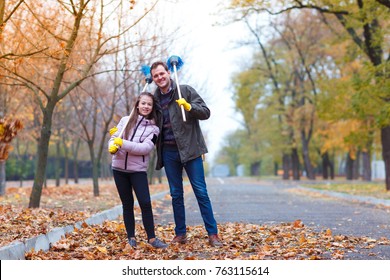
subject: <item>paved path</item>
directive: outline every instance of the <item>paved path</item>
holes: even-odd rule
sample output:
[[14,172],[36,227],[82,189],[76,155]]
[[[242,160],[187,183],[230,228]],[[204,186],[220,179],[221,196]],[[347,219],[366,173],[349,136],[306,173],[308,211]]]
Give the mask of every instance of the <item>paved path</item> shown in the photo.
[[[313,227],[319,230],[330,228],[334,234],[339,234],[351,236],[365,236],[377,239],[383,237],[390,239],[390,208],[353,200],[349,197],[339,198],[324,195],[317,192],[309,192],[304,191],[296,185],[290,183],[265,181],[245,180],[234,178],[225,178],[221,179],[211,178],[208,182],[208,191],[213,204],[213,209],[217,223],[236,222],[244,222],[260,224],[277,224],[285,222],[292,222],[300,218],[305,226]],[[195,198],[192,191],[186,191],[186,213],[188,225],[196,225],[203,224]],[[351,254],[346,258],[355,259],[383,259],[390,260],[390,246],[376,246],[374,250]],[[161,223],[173,222],[172,214],[167,213],[158,217],[156,222]],[[376,253],[370,256],[369,252]]]

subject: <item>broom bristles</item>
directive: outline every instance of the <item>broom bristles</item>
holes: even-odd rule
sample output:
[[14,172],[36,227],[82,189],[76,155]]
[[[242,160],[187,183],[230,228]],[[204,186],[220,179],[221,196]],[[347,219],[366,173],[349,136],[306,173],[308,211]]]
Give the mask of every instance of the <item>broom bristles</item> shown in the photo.
[[142,65],[141,70],[141,71],[145,77],[145,80],[147,83],[151,83],[152,81],[150,70],[151,67],[148,65]]
[[178,71],[184,64],[184,63],[180,57],[175,55],[174,55],[170,57],[169,58],[167,62],[168,67],[171,72],[174,71],[174,67],[172,66],[176,65],[176,70]]
[[142,73],[146,76],[150,75],[150,66],[146,65],[142,65],[141,70]]

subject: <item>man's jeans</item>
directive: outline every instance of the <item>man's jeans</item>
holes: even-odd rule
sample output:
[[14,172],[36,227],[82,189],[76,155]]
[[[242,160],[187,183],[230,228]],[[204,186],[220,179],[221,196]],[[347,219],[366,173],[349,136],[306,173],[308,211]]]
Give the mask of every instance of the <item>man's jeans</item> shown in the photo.
[[165,171],[168,179],[172,201],[175,224],[176,224],[175,231],[175,235],[182,235],[186,234],[185,209],[184,202],[183,179],[182,175],[184,167],[191,184],[199,206],[206,230],[209,235],[218,233],[217,224],[214,218],[211,202],[207,192],[203,166],[203,162],[201,157],[189,161],[185,163],[181,163],[179,152],[174,149],[163,149],[162,155]]

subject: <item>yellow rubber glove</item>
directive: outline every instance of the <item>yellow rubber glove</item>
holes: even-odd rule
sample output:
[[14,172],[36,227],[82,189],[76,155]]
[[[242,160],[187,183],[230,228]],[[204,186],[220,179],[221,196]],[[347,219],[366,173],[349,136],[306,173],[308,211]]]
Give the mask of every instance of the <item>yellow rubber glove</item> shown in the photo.
[[109,130],[109,133],[111,137],[114,133],[118,131],[118,128],[115,126]]
[[181,98],[177,100],[176,101],[179,106],[183,105],[185,110],[188,111],[190,111],[192,107],[191,106],[184,98]]
[[115,145],[110,145],[108,150],[111,154],[115,154],[118,150],[118,147]]
[[115,138],[114,139],[114,144],[120,147],[123,145],[123,139],[121,138],[117,137]]

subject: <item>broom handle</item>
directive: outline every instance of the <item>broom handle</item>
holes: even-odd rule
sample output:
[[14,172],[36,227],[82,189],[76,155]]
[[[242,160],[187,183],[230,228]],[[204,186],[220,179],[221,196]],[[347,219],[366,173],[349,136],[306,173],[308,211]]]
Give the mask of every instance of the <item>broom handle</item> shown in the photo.
[[[179,98],[182,98],[180,87],[178,80],[176,64],[173,64],[175,78],[177,86]],[[182,113],[183,121],[186,122],[186,118],[185,114],[184,107],[183,105],[180,105]]]
[[[117,137],[121,138],[130,120],[131,115],[133,114],[134,108],[134,106],[130,113],[129,117],[126,123],[122,128],[119,135]],[[140,92],[144,92],[146,89],[148,85],[148,83],[146,83],[142,91]],[[117,145],[116,146],[119,148]]]

